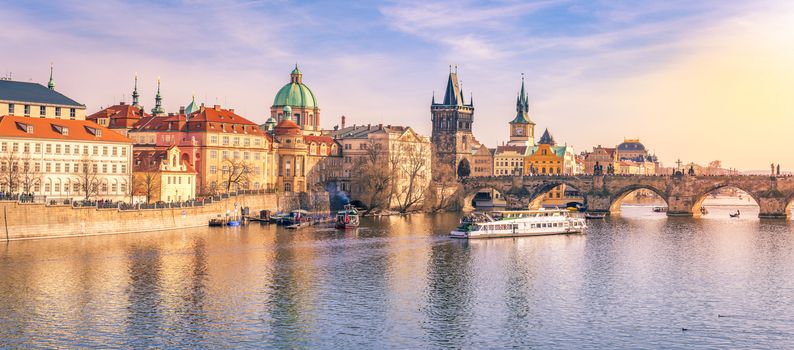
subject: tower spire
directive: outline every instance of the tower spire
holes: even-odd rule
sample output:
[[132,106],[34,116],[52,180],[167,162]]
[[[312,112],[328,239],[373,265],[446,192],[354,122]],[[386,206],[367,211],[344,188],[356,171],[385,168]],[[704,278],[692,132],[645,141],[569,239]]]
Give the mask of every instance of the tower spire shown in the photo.
[[157,83],[157,92],[155,98],[155,106],[152,110],[152,114],[156,115],[160,115],[164,114],[164,110],[162,107],[162,98],[160,92],[160,79],[158,76]]
[[136,72],[134,79],[134,89],[132,93],[132,103],[133,107],[140,108],[139,101],[139,94],[137,88],[137,84],[138,76]]
[[51,63],[50,68],[50,75],[48,84],[48,88],[54,90],[55,86],[55,83],[53,77],[53,63]]

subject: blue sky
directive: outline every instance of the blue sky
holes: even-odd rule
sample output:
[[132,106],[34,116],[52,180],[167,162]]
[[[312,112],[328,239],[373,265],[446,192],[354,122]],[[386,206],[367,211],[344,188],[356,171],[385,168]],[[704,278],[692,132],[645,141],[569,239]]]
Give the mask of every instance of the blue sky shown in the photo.
[[[747,111],[755,111],[783,127],[794,126],[784,117],[794,110],[789,104],[742,105],[726,107],[721,104],[736,91],[696,96],[737,71],[755,72],[759,62],[741,60],[742,53],[752,52],[775,63],[790,61],[793,26],[792,5],[781,1],[728,2],[724,1],[404,1],[370,2],[294,1],[0,1],[0,21],[6,29],[0,32],[5,53],[0,61],[0,73],[21,80],[46,81],[49,63],[55,63],[57,89],[88,105],[89,112],[130,97],[133,75],[137,73],[145,107],[152,106],[156,79],[161,76],[165,107],[174,112],[195,94],[198,101],[228,106],[255,122],[264,122],[276,91],[286,82],[293,64],[299,64],[322,109],[322,125],[330,128],[345,114],[351,123],[409,124],[422,133],[429,134],[429,104],[432,92],[443,92],[449,65],[457,65],[466,94],[472,93],[475,100],[475,131],[478,138],[492,147],[507,139],[507,123],[514,115],[514,101],[523,72],[526,76],[532,117],[540,131],[548,126],[559,142],[567,142],[582,151],[598,144],[615,145],[625,137],[639,137],[668,164],[678,158],[704,163],[718,158],[730,166],[764,169],[770,161],[737,144],[739,138],[760,144],[771,138],[768,129],[745,127],[724,120],[747,120]],[[785,82],[794,75],[784,67],[756,72],[770,76],[764,86],[770,99],[792,95]],[[737,74],[731,84],[754,77]],[[786,153],[767,155],[782,159]],[[725,71],[710,71],[724,65]]]

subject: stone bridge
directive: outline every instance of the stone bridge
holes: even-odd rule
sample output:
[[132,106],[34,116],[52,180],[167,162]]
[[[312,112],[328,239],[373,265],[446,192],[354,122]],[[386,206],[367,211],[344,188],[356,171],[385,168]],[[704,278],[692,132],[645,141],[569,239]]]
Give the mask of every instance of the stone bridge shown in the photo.
[[492,189],[500,192],[507,203],[508,208],[518,209],[538,205],[543,194],[560,185],[564,185],[576,189],[582,194],[589,211],[611,213],[619,212],[622,199],[635,190],[645,189],[655,192],[668,204],[668,216],[699,216],[702,202],[712,191],[725,187],[732,187],[747,192],[760,207],[759,218],[788,218],[794,199],[794,177],[786,176],[654,176],[628,175],[562,175],[560,176],[512,176],[468,177],[460,181],[456,197],[461,208],[465,210],[472,209],[471,202],[476,192]]

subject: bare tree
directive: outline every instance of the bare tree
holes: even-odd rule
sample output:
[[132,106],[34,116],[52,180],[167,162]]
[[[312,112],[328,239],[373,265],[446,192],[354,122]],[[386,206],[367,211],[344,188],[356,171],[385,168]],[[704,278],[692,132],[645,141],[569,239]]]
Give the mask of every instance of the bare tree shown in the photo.
[[388,207],[391,193],[392,177],[389,164],[389,156],[386,150],[376,140],[370,139],[365,145],[365,153],[356,159],[355,166],[355,174],[353,181],[358,188],[356,196],[364,200],[368,206],[367,213],[379,209]]
[[224,186],[227,193],[231,192],[232,187],[237,189],[242,187],[249,182],[249,178],[252,172],[251,166],[246,162],[226,158],[223,163],[222,173],[223,179],[222,186]]
[[78,183],[80,192],[84,194],[84,199],[87,200],[97,195],[99,191],[99,187],[100,183],[98,173],[98,165],[96,161],[86,156],[85,156],[80,163],[81,168],[79,169],[78,176]]
[[19,191],[20,181],[20,159],[14,152],[10,152],[0,158],[0,185],[5,193],[16,193]]
[[145,196],[147,204],[150,203],[160,187],[160,175],[154,172],[148,171],[139,173],[134,176],[134,194],[140,196]]
[[399,180],[395,188],[396,194],[395,198],[397,202],[399,211],[405,213],[413,210],[416,205],[423,203],[427,195],[430,169],[430,154],[429,147],[423,143],[415,142],[417,143],[405,143],[396,148],[400,158],[398,174]]
[[439,164],[433,164],[434,176],[433,181],[429,184],[428,209],[434,212],[448,210],[455,204],[453,200],[458,184],[455,180],[456,176],[453,166],[447,163],[441,163]]
[[31,157],[28,153],[22,160],[19,175],[20,186],[23,193],[33,193],[35,188],[41,185],[42,179],[42,175],[40,165],[35,161]]

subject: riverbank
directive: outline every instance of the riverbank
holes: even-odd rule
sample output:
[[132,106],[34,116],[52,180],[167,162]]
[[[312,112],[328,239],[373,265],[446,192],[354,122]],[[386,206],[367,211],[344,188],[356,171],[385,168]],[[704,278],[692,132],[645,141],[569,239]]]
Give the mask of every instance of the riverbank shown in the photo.
[[102,209],[94,207],[74,207],[67,205],[48,205],[40,203],[21,203],[14,201],[0,201],[2,209],[0,220],[0,241],[6,241],[116,234],[168,230],[207,226],[209,219],[228,212],[237,214],[241,208],[248,207],[253,216],[260,210],[285,211],[303,208],[310,208],[315,211],[329,212],[328,195],[325,191],[315,193],[270,193],[232,196],[194,207],[129,210],[120,210],[116,208]]

